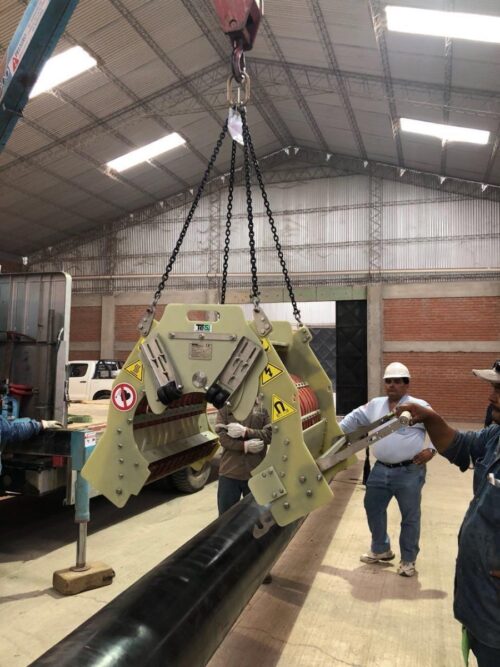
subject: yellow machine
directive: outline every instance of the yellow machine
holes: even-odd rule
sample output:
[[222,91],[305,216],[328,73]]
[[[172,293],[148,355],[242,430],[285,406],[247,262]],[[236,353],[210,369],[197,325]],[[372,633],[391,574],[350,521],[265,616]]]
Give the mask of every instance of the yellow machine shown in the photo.
[[210,428],[205,411],[207,399],[218,407],[227,404],[237,419],[247,418],[257,398],[271,417],[272,438],[266,457],[253,472],[249,485],[257,502],[269,510],[276,524],[285,525],[329,501],[333,495],[328,483],[338,471],[355,462],[351,454],[402,425],[398,421],[366,439],[358,439],[354,446],[342,433],[336,421],[331,383],[310,347],[311,336],[306,326],[294,331],[288,322],[269,323],[261,307],[254,307],[254,322],[246,322],[241,307],[233,305],[194,305],[168,304],[160,322],[153,321],[150,332],[137,343],[114,382],[106,430],[82,471],[83,476],[98,490],[120,508],[149,481],[158,463],[171,473],[185,466],[200,467],[215,454],[218,444],[217,436]]

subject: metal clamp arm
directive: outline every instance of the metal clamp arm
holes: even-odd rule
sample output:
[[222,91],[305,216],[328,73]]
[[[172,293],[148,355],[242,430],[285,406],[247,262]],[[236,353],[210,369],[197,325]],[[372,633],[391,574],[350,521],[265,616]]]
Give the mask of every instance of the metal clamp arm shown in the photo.
[[[408,412],[404,412],[397,418],[394,413],[390,413],[376,421],[361,428],[339,439],[324,455],[317,459],[316,463],[321,471],[325,471],[356,453],[405,426],[409,425],[412,415]],[[384,424],[381,428],[376,428]]]

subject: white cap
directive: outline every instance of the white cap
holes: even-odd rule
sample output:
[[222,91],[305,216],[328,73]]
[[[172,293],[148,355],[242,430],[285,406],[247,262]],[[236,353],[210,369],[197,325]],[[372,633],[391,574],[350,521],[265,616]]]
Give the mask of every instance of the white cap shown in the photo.
[[392,362],[385,368],[383,379],[392,378],[411,378],[409,370],[405,365],[399,362]]
[[472,370],[473,374],[482,379],[491,383],[500,384],[500,362],[496,361],[492,369],[478,370],[474,369]]

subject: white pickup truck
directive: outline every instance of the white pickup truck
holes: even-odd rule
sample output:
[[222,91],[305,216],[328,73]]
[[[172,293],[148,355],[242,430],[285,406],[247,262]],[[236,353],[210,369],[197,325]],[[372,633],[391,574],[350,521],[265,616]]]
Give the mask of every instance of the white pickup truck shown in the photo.
[[124,362],[117,360],[76,360],[68,363],[67,370],[67,388],[68,400],[71,402],[89,400],[109,399],[113,382],[122,366]]

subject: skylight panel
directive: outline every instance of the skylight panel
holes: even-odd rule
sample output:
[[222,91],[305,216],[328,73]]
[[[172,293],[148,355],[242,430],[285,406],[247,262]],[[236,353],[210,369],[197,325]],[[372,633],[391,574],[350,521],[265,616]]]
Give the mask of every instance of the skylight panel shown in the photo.
[[30,99],[51,90],[66,81],[75,77],[97,65],[97,61],[87,53],[84,49],[79,46],[75,46],[49,59],[42,69],[38,78],[29,96]]
[[490,135],[488,131],[430,122],[406,118],[400,118],[400,127],[402,131],[407,132],[434,137],[446,142],[463,142],[484,145],[488,143]]
[[108,168],[118,172],[124,171],[136,165],[149,160],[163,153],[185,144],[185,140],[179,134],[174,132],[142,147],[134,150],[124,155],[112,160],[105,164]]
[[500,43],[500,16],[495,16],[446,11],[431,10],[387,5],[385,8],[388,30],[407,33],[427,35],[495,43]]

